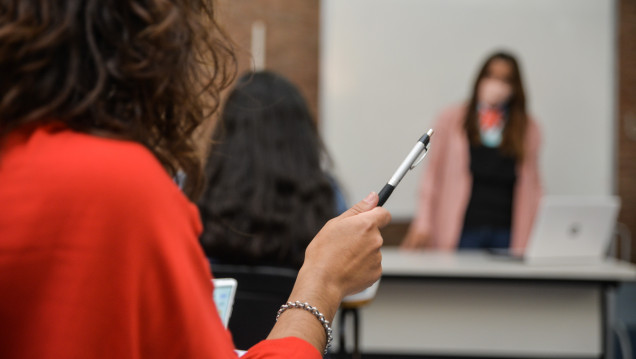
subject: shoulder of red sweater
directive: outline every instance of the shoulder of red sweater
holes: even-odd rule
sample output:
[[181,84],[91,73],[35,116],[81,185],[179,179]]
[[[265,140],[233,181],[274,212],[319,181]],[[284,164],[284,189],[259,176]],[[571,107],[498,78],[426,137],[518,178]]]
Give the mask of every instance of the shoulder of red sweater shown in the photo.
[[16,155],[28,163],[33,173],[41,173],[44,180],[59,184],[54,187],[61,191],[66,187],[71,192],[99,195],[129,195],[142,196],[146,194],[154,197],[178,191],[171,178],[152,153],[142,145],[136,142],[102,137],[53,126],[41,126],[33,131],[25,140],[23,145]]
[[101,168],[103,172],[114,174],[119,171],[133,172],[140,176],[154,175],[158,171],[165,172],[159,162],[149,150],[139,143],[125,140],[109,138],[67,130],[56,133],[45,134],[48,138],[42,141],[47,153],[51,154],[55,153],[59,156],[55,163],[87,169],[97,170]]

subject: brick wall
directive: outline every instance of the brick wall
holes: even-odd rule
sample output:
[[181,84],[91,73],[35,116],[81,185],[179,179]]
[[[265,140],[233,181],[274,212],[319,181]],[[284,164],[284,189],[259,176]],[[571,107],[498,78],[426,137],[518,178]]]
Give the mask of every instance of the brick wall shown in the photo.
[[280,73],[297,85],[306,99],[313,114],[317,117],[318,101],[319,24],[320,0],[218,0],[218,18],[237,45],[237,54],[239,65],[239,74],[252,68],[251,45],[251,34],[252,24],[257,21],[262,21],[266,28],[266,69]]

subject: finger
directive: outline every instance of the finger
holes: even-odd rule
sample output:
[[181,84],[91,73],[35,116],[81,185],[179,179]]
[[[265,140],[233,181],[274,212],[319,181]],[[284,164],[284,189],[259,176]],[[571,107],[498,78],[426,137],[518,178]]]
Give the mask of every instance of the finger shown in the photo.
[[367,197],[340,215],[339,217],[344,218],[350,217],[361,213],[366,212],[376,207],[379,200],[378,196],[375,192],[371,192]]
[[389,224],[391,220],[391,216],[390,212],[382,207],[375,207],[365,213],[361,214],[362,215],[370,217],[374,223],[378,228],[382,228]]

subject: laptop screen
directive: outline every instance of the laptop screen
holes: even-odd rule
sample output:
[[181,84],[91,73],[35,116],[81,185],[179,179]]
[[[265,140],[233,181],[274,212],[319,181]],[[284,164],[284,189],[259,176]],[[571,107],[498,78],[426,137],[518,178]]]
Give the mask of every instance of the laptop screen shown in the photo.
[[236,280],[228,278],[222,278],[220,279],[213,279],[214,287],[213,298],[220,317],[225,327],[227,328],[233,306],[237,283]]
[[552,196],[543,197],[539,209],[525,253],[525,262],[542,263],[572,263],[597,262],[605,258],[613,235],[621,199],[615,196]]

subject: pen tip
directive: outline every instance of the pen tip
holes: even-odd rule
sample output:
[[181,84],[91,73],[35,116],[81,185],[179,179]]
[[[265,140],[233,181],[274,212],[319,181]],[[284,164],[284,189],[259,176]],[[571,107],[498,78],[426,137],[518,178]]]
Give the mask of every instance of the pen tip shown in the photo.
[[429,129],[427,133],[427,134],[430,138],[434,132],[434,131],[433,129]]

